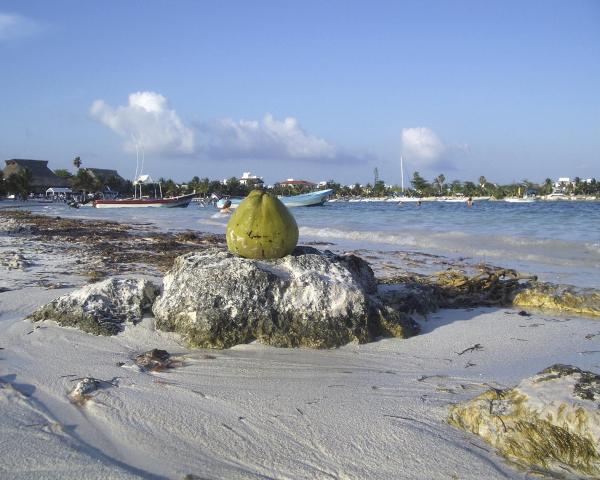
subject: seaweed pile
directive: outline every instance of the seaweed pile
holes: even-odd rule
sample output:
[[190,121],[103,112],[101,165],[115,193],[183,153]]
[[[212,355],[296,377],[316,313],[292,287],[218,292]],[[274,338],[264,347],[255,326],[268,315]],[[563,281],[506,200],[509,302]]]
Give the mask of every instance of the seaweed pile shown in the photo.
[[507,307],[511,306],[536,308],[566,313],[600,317],[600,291],[593,289],[584,289],[566,285],[557,285],[538,281],[536,276],[520,275],[516,270],[482,266],[477,274],[469,275],[461,271],[453,270],[444,271],[431,276],[412,274],[403,275],[381,281],[380,287],[387,303],[407,313],[427,314],[442,308],[466,308],[486,306]]

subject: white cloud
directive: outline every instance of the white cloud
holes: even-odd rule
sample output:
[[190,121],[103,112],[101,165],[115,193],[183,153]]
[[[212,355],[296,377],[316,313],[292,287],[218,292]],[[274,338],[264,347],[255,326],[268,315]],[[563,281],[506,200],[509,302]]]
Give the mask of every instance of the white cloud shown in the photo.
[[0,12],[0,41],[25,37],[38,33],[41,29],[40,24],[33,20],[18,14],[15,14]]
[[416,164],[425,166],[435,164],[447,149],[443,142],[439,138],[432,130],[426,127],[415,127],[413,128],[406,128],[402,130],[402,143],[403,153]]
[[154,92],[137,92],[129,95],[128,105],[115,107],[108,105],[102,100],[97,100],[91,105],[90,114],[125,139],[124,148],[129,151],[135,151],[136,141],[143,146],[146,152],[151,153],[184,154],[193,154],[195,149],[195,138],[194,131],[183,123],[175,111],[169,108],[167,100],[164,96]]
[[299,124],[296,118],[290,117],[280,120],[275,119],[272,114],[266,114],[261,121],[251,120],[241,120],[237,121],[229,118],[221,119],[199,126],[205,137],[205,152],[209,157],[226,159],[241,158],[276,159],[297,159],[334,161],[343,155],[336,146],[319,137],[307,133]]
[[306,132],[295,118],[289,117],[279,120],[269,113],[260,120],[236,120],[227,118],[198,123],[189,127],[185,125],[174,110],[170,108],[166,97],[154,92],[137,92],[129,95],[128,105],[113,107],[98,99],[91,105],[90,115],[105,125],[125,139],[123,146],[128,151],[135,151],[136,143],[142,145],[147,153],[183,154],[205,158],[209,160],[238,160],[243,159],[317,161],[332,162],[353,162],[360,159],[356,156],[349,154],[326,140]]

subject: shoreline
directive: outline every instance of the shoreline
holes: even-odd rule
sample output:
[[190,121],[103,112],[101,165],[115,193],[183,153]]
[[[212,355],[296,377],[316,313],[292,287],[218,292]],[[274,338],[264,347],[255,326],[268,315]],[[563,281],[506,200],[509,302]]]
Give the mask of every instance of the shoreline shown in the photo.
[[[0,252],[5,262],[0,297],[0,414],[16,420],[0,428],[8,453],[1,471],[8,478],[45,472],[50,476],[89,478],[338,478],[526,478],[527,473],[512,466],[476,437],[457,430],[446,423],[448,405],[474,397],[489,386],[506,387],[554,363],[570,363],[588,370],[600,371],[600,324],[587,318],[536,311],[519,316],[518,309],[504,307],[439,310],[417,319],[423,332],[408,339],[384,339],[363,345],[351,344],[332,350],[273,348],[254,343],[225,350],[186,349],[176,334],[157,331],[150,316],[113,337],[98,337],[48,321],[35,324],[23,319],[38,307],[97,276],[90,273],[160,277],[177,255],[208,246],[223,246],[223,238],[216,235],[160,233],[148,226],[39,217],[34,223],[26,213],[11,224],[16,235],[0,234]],[[130,361],[135,355],[153,348],[164,348],[181,361],[181,366],[160,372],[140,372]],[[72,405],[66,394],[85,375],[113,382],[83,406]],[[460,352],[478,343],[484,349],[459,356]]]

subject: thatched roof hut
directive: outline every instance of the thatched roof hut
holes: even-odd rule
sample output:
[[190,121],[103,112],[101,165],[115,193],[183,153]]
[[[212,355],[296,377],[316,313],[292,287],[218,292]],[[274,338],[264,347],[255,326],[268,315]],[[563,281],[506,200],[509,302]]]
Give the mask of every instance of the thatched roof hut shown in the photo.
[[31,177],[30,187],[32,191],[38,193],[42,193],[51,187],[69,187],[67,180],[56,175],[48,168],[48,161],[42,160],[20,159],[11,159],[5,161],[6,165],[3,171],[5,179],[14,174],[18,174],[26,170],[30,171]]
[[94,179],[99,181],[104,184],[110,179],[113,178],[121,182],[124,182],[124,179],[120,176],[116,170],[107,169],[91,168],[84,168]]

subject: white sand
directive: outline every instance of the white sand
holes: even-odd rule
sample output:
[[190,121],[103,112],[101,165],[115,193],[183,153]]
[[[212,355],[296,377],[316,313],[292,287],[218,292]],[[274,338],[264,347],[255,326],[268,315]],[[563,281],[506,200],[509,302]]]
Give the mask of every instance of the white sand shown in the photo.
[[[81,284],[83,279],[66,275],[72,260],[33,253],[20,239],[19,244],[36,264],[24,273],[1,267],[0,287],[16,288],[0,294],[0,469],[0,478],[181,478],[188,473],[200,478],[329,478],[333,479],[378,478],[468,479],[525,478],[527,473],[514,469],[478,439],[445,424],[448,404],[473,397],[489,385],[506,387],[556,362],[600,372],[600,335],[585,339],[586,334],[600,334],[600,322],[588,319],[555,317],[539,314],[524,318],[512,310],[485,309],[441,311],[422,321],[423,334],[407,340],[388,339],[366,345],[351,345],[335,350],[276,349],[253,344],[222,351],[186,350],[177,336],[154,331],[152,318],[114,337],[98,337],[43,321],[37,328],[24,318],[39,306],[70,290],[50,290],[25,285],[45,275],[63,283]],[[161,348],[182,357],[184,366],[159,373],[144,373],[132,365],[131,357],[152,348]],[[70,403],[67,394],[84,375],[115,383],[100,390],[82,407]],[[0,245],[0,254],[15,250],[15,239],[3,238]],[[484,349],[456,354],[478,343]]]

